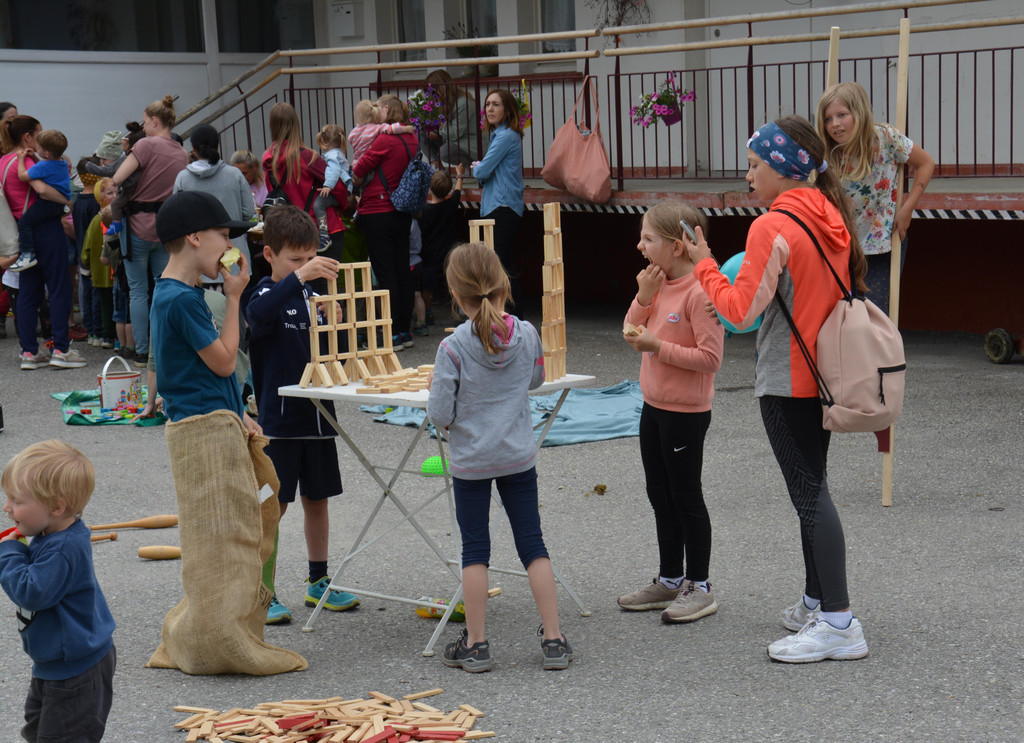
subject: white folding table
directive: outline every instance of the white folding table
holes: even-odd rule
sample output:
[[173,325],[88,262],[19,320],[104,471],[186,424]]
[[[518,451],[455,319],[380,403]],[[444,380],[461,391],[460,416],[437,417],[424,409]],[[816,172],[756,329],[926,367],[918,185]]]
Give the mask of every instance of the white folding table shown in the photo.
[[[450,478],[445,465],[443,469],[443,486],[411,510],[395,493],[395,484],[402,473],[421,477],[418,471],[406,469],[406,465],[427,427],[427,418],[423,420],[394,467],[372,463],[335,417],[328,412],[323,403],[327,401],[365,405],[402,406],[426,410],[429,390],[381,394],[358,393],[360,382],[330,387],[302,387],[295,385],[279,387],[279,395],[310,399],[346,444],[366,471],[381,489],[381,493],[362,528],[331,578],[330,584],[303,628],[303,632],[311,632],[331,590],[347,591],[362,596],[434,608],[443,608],[436,603],[345,586],[340,581],[340,577],[352,559],[403,524],[409,523],[450,571],[458,582],[458,588],[446,606],[441,620],[423,651],[424,656],[434,655],[434,647],[462,594],[461,561],[450,557],[416,518],[417,513],[445,495],[453,534],[457,534]],[[538,394],[562,391],[555,406],[540,427],[541,431],[537,443],[539,449],[571,388],[593,383],[595,376],[568,374],[560,379],[545,383],[531,393]],[[401,513],[402,518],[371,538],[366,537],[385,503],[391,501]],[[591,615],[576,592],[567,583],[552,563],[556,582],[563,587],[579,608],[582,616]],[[490,567],[491,572],[525,576],[525,571]],[[438,435],[437,444],[442,463],[446,463],[443,440]]]

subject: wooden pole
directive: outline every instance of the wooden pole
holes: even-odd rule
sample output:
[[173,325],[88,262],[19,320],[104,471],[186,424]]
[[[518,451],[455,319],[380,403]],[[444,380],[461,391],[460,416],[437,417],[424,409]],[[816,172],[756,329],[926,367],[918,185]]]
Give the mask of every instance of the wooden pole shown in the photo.
[[[902,133],[906,131],[908,85],[910,19],[903,18],[900,23],[899,48],[897,70],[897,113],[895,125]],[[898,230],[894,228],[891,238],[889,313],[891,319],[898,328],[899,312],[901,252],[901,240]],[[888,428],[888,449],[883,453],[882,492],[882,507],[891,507],[892,501],[894,459],[894,425]],[[902,200],[905,166],[900,166],[897,178],[897,211]]]
[[838,51],[840,35],[840,28],[837,26],[832,26],[830,31],[829,48],[829,53],[827,66],[826,83],[825,88],[829,88],[838,83]]

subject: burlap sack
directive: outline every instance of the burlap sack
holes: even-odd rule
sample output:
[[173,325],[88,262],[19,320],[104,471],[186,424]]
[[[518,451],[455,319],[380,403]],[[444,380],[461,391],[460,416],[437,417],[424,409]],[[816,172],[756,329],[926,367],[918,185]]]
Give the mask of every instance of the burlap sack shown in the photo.
[[260,504],[257,491],[266,483],[276,492],[279,485],[272,463],[262,451],[268,441],[261,437],[249,440],[239,418],[224,410],[167,424],[166,437],[178,504],[184,599],[165,616],[161,644],[146,665],[150,667],[177,668],[189,674],[204,675],[227,673],[266,675],[308,668],[308,663],[300,654],[263,643],[264,620],[272,595],[261,583],[261,567],[272,551],[279,514],[278,498],[272,496]]

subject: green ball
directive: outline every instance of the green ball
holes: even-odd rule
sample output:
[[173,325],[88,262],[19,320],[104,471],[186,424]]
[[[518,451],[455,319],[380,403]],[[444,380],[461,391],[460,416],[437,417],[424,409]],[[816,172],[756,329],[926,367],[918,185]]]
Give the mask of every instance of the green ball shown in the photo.
[[441,458],[440,456],[428,457],[422,464],[421,469],[421,474],[425,476],[439,476],[444,474],[444,471]]

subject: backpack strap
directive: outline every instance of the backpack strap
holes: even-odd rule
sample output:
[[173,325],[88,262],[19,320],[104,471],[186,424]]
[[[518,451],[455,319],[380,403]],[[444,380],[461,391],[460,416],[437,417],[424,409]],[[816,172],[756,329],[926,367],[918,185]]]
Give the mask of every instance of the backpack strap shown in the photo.
[[[380,164],[378,164],[374,171],[379,177],[386,194],[387,194],[389,201],[391,196],[391,192],[388,185]],[[413,157],[409,150],[408,146],[400,133],[394,136],[398,137],[405,150],[410,162],[412,161]],[[369,185],[364,183],[364,190],[366,185]]]
[[[317,190],[315,182],[312,182],[310,191],[307,198],[304,210],[307,214],[310,210]],[[276,190],[282,187],[273,174],[273,166],[271,169],[267,171],[271,184],[271,190]]]
[[[831,407],[835,401],[814,360],[805,341],[799,331],[788,308],[777,289],[775,296],[781,311],[788,323],[811,373],[815,380],[819,390],[820,399],[823,405]],[[807,233],[833,275],[843,294],[843,300],[852,302],[853,296],[848,291],[836,272],[827,259],[821,246],[814,234],[805,223],[792,213],[782,209],[774,210],[791,218]]]

